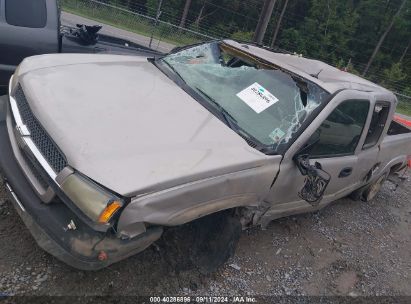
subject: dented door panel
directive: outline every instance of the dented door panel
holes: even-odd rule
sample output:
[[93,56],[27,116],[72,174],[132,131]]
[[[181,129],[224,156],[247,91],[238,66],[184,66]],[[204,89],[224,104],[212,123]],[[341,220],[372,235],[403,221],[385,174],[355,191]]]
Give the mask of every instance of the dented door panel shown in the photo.
[[375,162],[377,154],[374,150],[364,152],[358,147],[362,147],[368,128],[370,117],[370,113],[366,118],[363,129],[359,137],[357,145],[352,155],[332,155],[325,157],[317,157],[310,160],[310,164],[313,165],[317,162],[321,167],[331,178],[324,192],[321,200],[312,206],[301,197],[300,193],[306,181],[307,176],[303,176],[297,167],[294,159],[301,149],[311,137],[322,126],[324,129],[324,123],[339,105],[343,104],[345,101],[357,99],[368,100],[371,109],[372,104],[369,94],[347,90],[342,92],[335,97],[290,148],[285,155],[281,167],[279,175],[270,192],[265,201],[270,203],[271,207],[265,215],[263,222],[267,223],[271,220],[285,215],[303,212],[317,209],[337,199],[347,195],[360,186],[363,181],[362,178]]

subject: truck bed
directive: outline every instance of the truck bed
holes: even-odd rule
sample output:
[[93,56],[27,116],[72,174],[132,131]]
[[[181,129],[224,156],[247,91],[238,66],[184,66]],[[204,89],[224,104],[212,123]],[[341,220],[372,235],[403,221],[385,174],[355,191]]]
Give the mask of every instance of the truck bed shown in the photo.
[[411,133],[411,129],[405,125],[393,120],[391,124],[387,133],[389,136],[402,134]]
[[386,136],[382,142],[380,148],[379,160],[383,168],[390,168],[390,172],[394,172],[402,168],[407,164],[408,160],[411,155],[411,128],[403,124],[393,120],[390,126]]

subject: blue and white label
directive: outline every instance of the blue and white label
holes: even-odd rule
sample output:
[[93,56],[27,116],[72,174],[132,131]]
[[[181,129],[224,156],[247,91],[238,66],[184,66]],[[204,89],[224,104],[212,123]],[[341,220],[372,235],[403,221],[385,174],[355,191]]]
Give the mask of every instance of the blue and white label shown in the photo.
[[262,112],[279,101],[276,97],[263,87],[256,82],[236,95],[257,113],[261,113]]

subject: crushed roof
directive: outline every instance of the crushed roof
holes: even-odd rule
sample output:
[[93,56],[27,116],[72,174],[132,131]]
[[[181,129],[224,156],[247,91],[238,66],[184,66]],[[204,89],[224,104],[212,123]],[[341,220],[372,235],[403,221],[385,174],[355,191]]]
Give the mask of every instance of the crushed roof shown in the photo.
[[296,55],[277,53],[271,51],[254,45],[238,43],[232,40],[225,40],[224,42],[243,51],[253,55],[295,73],[296,72],[302,76],[310,80],[317,79],[323,84],[322,86],[329,91],[333,91],[332,93],[342,89],[353,89],[362,91],[389,94],[393,94],[390,91],[370,81],[350,73],[338,69],[321,61],[306,58]]

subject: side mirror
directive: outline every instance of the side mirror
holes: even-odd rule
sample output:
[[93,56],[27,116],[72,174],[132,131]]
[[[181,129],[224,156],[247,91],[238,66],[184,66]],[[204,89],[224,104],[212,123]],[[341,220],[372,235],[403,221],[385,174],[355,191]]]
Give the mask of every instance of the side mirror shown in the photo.
[[294,156],[294,161],[301,174],[304,176],[308,175],[309,173],[314,174],[315,174],[315,167],[313,167],[310,163],[309,155],[307,154],[300,154],[295,157]]
[[296,165],[303,176],[306,176],[303,187],[298,194],[299,196],[313,206],[317,206],[321,200],[326,189],[331,179],[330,174],[323,170],[322,165],[318,162],[311,166],[310,162],[309,155],[305,154],[299,154],[294,159]]

